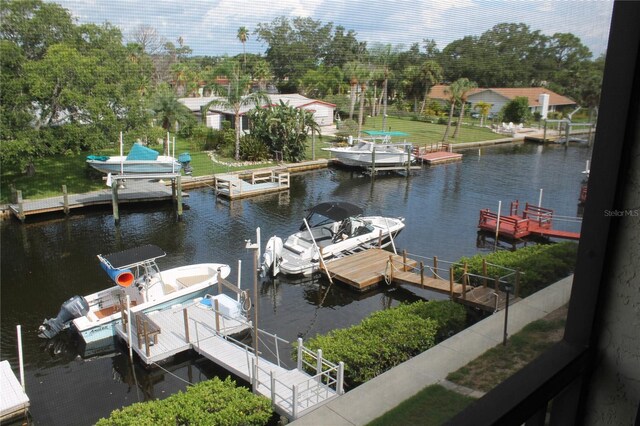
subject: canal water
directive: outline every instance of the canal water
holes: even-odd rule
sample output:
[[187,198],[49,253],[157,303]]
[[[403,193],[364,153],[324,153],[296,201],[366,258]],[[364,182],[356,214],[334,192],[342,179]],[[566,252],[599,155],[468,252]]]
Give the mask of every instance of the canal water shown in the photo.
[[[543,188],[543,206],[554,209],[557,215],[575,218],[583,171],[592,151],[584,145],[568,146],[517,144],[466,151],[462,162],[423,168],[407,178],[399,175],[371,177],[344,170],[328,169],[293,175],[289,192],[229,202],[217,200],[211,188],[190,191],[182,222],[178,222],[170,205],[121,209],[121,224],[116,227],[109,209],[21,223],[12,219],[1,224],[1,357],[17,367],[16,325],[22,325],[26,384],[34,424],[48,425],[88,425],[109,414],[113,409],[139,401],[166,397],[194,383],[227,373],[203,359],[188,353],[150,371],[130,362],[123,349],[116,346],[115,352],[94,356],[85,348],[77,348],[73,336],[64,334],[49,343],[38,338],[36,331],[43,319],[57,315],[61,303],[71,296],[89,294],[110,285],[95,256],[147,243],[158,245],[168,253],[159,263],[164,269],[191,263],[220,262],[232,264],[231,282],[236,280],[238,259],[242,261],[243,286],[252,289],[253,254],[245,248],[245,239],[255,240],[255,227],[261,227],[263,245],[270,235],[286,236],[297,230],[308,207],[329,200],[347,201],[360,205],[368,215],[404,216],[406,227],[394,244],[412,254],[451,261],[494,249],[493,240],[483,246],[476,231],[480,208],[496,211],[501,200],[504,215],[513,199],[536,204]],[[406,301],[444,297],[427,291],[383,288],[361,295],[336,284],[325,291],[327,283],[318,279],[296,280],[259,280],[259,327],[291,341],[355,324],[370,313]],[[558,228],[579,232],[579,223],[557,221]]]

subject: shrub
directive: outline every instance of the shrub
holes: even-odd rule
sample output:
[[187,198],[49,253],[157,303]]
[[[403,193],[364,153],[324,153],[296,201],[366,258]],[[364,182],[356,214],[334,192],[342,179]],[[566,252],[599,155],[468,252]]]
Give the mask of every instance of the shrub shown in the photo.
[[247,161],[260,161],[264,160],[269,159],[270,155],[269,151],[266,145],[261,141],[255,138],[250,135],[246,135],[242,137],[240,145],[240,159]]
[[137,425],[250,425],[266,425],[273,413],[268,399],[251,393],[248,389],[236,386],[235,382],[229,378],[222,380],[215,378],[187,388],[186,392],[180,392],[165,399],[137,403],[112,412],[109,418],[99,420],[96,426]]
[[445,336],[463,329],[465,322],[465,312],[463,307],[449,301],[432,301],[401,305],[397,307],[373,313],[359,324],[345,329],[334,330],[324,335],[319,335],[307,341],[306,346],[313,350],[322,349],[324,358],[336,363],[342,360],[345,364],[345,383],[350,386],[356,386],[365,382],[395,366],[428,349],[436,343],[438,336]]
[[[468,262],[468,272],[473,274],[482,275],[482,260],[492,264],[520,271],[520,296],[526,297],[551,284],[569,275],[573,272],[577,256],[577,244],[572,242],[541,244],[522,248],[512,252],[508,251],[500,251],[486,255],[477,255],[470,258],[460,258],[459,263]],[[488,277],[496,277],[505,275],[505,270],[488,265],[487,272]],[[456,274],[461,272],[461,268],[457,268]]]

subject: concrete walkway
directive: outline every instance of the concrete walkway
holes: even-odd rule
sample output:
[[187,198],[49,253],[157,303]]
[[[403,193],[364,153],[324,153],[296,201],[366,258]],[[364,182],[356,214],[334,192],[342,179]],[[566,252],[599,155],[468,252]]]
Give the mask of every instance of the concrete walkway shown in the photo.
[[[434,347],[371,380],[292,423],[296,425],[330,425],[343,426],[364,425],[385,413],[427,386],[445,381],[447,375],[465,365],[494,346],[502,343],[504,326],[504,311],[500,311],[453,336]],[[509,307],[508,328],[509,335],[515,334],[528,324],[543,317],[566,304],[569,300],[573,278],[570,276]]]

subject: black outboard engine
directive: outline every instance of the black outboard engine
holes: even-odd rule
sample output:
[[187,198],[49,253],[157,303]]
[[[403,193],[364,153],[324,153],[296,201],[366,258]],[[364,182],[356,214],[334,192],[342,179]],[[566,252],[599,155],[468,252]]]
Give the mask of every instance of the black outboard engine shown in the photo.
[[56,318],[46,319],[39,328],[38,333],[39,337],[49,339],[57,335],[62,330],[68,326],[73,319],[83,316],[89,312],[89,306],[87,301],[81,296],[76,295],[63,303]]

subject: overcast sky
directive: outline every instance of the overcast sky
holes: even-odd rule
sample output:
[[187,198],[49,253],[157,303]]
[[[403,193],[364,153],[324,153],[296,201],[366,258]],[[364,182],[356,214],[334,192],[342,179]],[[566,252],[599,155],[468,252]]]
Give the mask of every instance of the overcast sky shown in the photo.
[[525,23],[533,30],[549,35],[558,32],[575,34],[597,56],[605,52],[613,2],[608,0],[390,0],[383,1],[369,0],[187,0],[57,0],[56,3],[69,10],[79,23],[103,23],[107,21],[121,28],[126,38],[139,25],[151,25],[163,36],[174,43],[181,35],[186,45],[192,48],[194,55],[235,55],[242,52],[242,45],[236,37],[239,26],[246,26],[251,33],[246,46],[247,53],[264,53],[267,46],[257,40],[252,33],[258,23],[269,23],[278,16],[294,17],[303,16],[326,23],[333,22],[357,33],[357,39],[369,43],[389,43],[407,48],[414,42],[421,42],[424,38],[436,40],[439,49],[443,49],[448,43],[468,35],[479,35],[499,23]]

